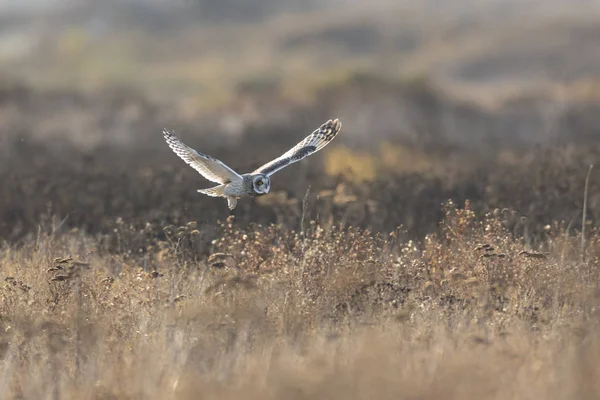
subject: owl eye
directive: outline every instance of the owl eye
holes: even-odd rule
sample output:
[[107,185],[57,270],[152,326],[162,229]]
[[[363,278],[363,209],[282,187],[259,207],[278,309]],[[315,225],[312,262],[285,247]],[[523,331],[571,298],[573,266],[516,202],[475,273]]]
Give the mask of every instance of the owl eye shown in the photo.
[[263,185],[263,181],[262,180],[258,180],[257,183],[257,185],[260,185],[258,186]]

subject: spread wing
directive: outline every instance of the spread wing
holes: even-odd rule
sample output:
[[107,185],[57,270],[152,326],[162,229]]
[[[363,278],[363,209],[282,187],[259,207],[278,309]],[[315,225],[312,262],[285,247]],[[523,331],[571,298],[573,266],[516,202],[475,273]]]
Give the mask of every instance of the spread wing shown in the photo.
[[224,184],[238,180],[242,180],[241,176],[222,162],[208,155],[196,151],[183,143],[171,132],[164,130],[163,132],[166,142],[175,153],[189,165],[196,170],[207,179],[213,182]]
[[324,147],[335,138],[341,128],[341,122],[337,119],[326,122],[291,149],[276,159],[271,161],[252,172],[252,174],[256,174],[261,173],[269,176],[289,165],[301,160],[318,151]]

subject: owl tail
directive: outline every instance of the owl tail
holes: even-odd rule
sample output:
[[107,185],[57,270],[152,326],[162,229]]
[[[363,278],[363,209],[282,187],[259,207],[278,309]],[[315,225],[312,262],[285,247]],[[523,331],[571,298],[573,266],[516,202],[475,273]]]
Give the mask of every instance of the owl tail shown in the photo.
[[224,189],[226,185],[220,185],[218,186],[206,189],[198,189],[197,191],[206,195],[213,197],[224,197]]

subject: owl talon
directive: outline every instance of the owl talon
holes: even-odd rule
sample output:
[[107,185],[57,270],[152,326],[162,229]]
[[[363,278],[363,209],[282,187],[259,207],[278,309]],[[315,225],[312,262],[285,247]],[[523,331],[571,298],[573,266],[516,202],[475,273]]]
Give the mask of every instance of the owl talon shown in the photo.
[[228,196],[227,199],[228,203],[228,207],[230,211],[234,210],[237,204],[237,198],[236,198],[232,196]]

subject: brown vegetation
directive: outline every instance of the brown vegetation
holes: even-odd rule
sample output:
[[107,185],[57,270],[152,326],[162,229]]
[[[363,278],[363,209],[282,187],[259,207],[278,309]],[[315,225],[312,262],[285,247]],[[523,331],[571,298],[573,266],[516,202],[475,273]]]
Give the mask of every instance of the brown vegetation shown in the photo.
[[513,227],[510,212],[502,209],[480,217],[468,208],[448,203],[439,229],[418,243],[401,239],[403,232],[377,233],[356,228],[324,227],[311,220],[300,232],[277,225],[238,228],[234,216],[219,224],[214,240],[207,243],[196,223],[165,227],[163,240],[150,227],[141,231],[118,222],[112,237],[120,246],[120,253],[97,237],[76,230],[52,233],[52,226],[42,226],[35,236],[20,245],[4,245],[0,258],[3,277],[1,313],[2,398],[143,399],[252,398],[357,398],[452,399],[475,398],[596,398],[600,342],[598,320],[600,234],[594,228],[587,238],[583,260],[579,250],[581,237],[569,235],[557,223],[547,227],[539,249],[531,250],[522,229]]
[[[298,228],[300,216],[317,220],[325,227],[334,225],[358,227],[388,233],[401,225],[412,238],[420,238],[434,230],[443,216],[440,206],[449,199],[461,204],[468,199],[477,212],[485,213],[497,208],[510,208],[529,219],[526,225],[530,241],[537,238],[543,226],[558,220],[572,231],[581,229],[582,196],[588,166],[598,160],[600,149],[581,124],[564,125],[562,133],[567,137],[570,130],[578,127],[581,135],[572,145],[562,144],[562,140],[548,141],[546,146],[534,148],[507,139],[501,148],[481,142],[464,147],[443,134],[444,126],[431,123],[443,103],[431,89],[394,89],[392,94],[386,93],[380,84],[367,82],[358,86],[340,87],[338,96],[327,93],[312,107],[290,108],[287,124],[264,121],[260,124],[247,124],[237,137],[227,135],[211,117],[182,119],[174,107],[162,107],[126,91],[103,92],[95,96],[69,92],[40,92],[23,86],[0,91],[0,115],[2,140],[0,164],[0,238],[13,241],[36,233],[40,222],[54,217],[64,221],[63,229],[77,228],[92,234],[111,233],[117,218],[142,229],[148,222],[157,227],[196,220],[204,235],[214,236],[214,221],[223,217],[226,209],[222,200],[199,195],[195,190],[210,184],[175,157],[165,144],[160,133],[161,127],[176,128],[186,142],[224,160],[236,170],[249,171],[286,150],[316,126],[315,122],[336,114],[343,99],[367,97],[357,107],[377,97],[376,90],[390,98],[400,111],[401,104],[411,102],[419,111],[419,117],[405,119],[407,131],[425,132],[413,140],[399,138],[380,141],[391,132],[385,115],[373,115],[371,145],[364,145],[355,124],[349,119],[343,134],[326,151],[274,176],[273,193],[263,198],[241,201],[236,212],[237,221],[243,228],[249,223],[279,223],[289,228]],[[600,214],[600,180],[590,179],[588,214],[590,222]],[[489,138],[490,131],[473,129],[481,122],[472,114],[465,114],[465,128]],[[508,133],[510,117],[490,114],[484,126],[505,126]],[[515,118],[511,124],[521,130],[530,123]],[[594,118],[595,110],[587,110],[588,118]],[[427,115],[430,124],[421,126]]]
[[[94,96],[13,88],[2,93],[0,180],[0,358],[0,397],[8,399],[155,399],[240,398],[259,399],[358,398],[442,399],[597,398],[598,389],[600,233],[595,223],[600,212],[600,186],[596,173],[589,180],[585,241],[581,234],[583,193],[588,166],[597,160],[600,150],[592,139],[568,146],[486,148],[481,152],[455,148],[441,137],[421,143],[400,140],[361,150],[349,134],[324,151],[275,175],[271,195],[242,201],[231,217],[223,200],[201,196],[194,190],[208,184],[167,149],[157,127],[174,124],[183,130],[185,141],[246,171],[293,145],[340,96],[323,97],[315,108],[293,109],[288,123],[246,127],[237,139],[207,133],[193,138],[194,119],[178,120],[176,110],[161,107],[124,91]],[[426,115],[435,115],[431,92],[409,92]],[[396,87],[392,100],[408,94]]]
[[[594,170],[585,184],[589,166],[600,160],[600,94],[597,2],[564,0],[526,1],[409,1],[205,1],[100,2],[88,0],[27,14],[0,12],[0,324],[0,399],[191,399],[446,399],[600,399],[600,230],[600,171]],[[241,201],[231,216],[224,200],[199,195],[195,190],[210,185],[169,150],[160,135],[163,128],[174,129],[185,142],[223,160],[237,170],[249,171],[280,154],[330,117],[343,120],[343,133],[322,152],[274,175],[270,195]]]

